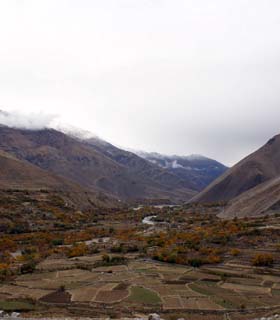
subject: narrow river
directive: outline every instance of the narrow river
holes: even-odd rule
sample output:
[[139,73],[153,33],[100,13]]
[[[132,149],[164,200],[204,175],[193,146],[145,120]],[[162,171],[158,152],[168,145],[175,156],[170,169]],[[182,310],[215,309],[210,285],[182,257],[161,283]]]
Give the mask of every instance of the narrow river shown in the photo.
[[149,216],[145,217],[142,221],[143,224],[151,225],[155,225],[155,221],[152,220],[158,216],[152,215],[154,216]]

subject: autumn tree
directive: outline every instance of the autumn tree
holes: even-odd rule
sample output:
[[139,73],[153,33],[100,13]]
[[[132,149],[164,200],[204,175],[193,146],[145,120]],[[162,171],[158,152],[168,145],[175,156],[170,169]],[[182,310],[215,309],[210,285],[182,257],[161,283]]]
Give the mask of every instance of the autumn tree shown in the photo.
[[273,255],[272,254],[260,253],[254,256],[252,260],[252,264],[255,266],[259,266],[270,267],[273,265],[274,261]]

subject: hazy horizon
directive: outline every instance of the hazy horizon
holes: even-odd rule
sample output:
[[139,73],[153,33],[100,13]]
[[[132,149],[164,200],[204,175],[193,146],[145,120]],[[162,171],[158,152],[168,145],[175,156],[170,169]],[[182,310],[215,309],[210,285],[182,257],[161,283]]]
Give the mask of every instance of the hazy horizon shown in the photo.
[[227,165],[232,165],[264,144],[269,138],[279,133],[280,103],[279,59],[280,49],[280,1],[250,0],[146,0],[141,2],[134,0],[78,0],[35,0],[10,0],[0,2],[0,39],[1,43],[0,58],[0,109],[10,112],[16,110],[16,115],[11,121],[22,121],[28,126],[43,127],[53,121],[69,124],[92,132],[103,139],[123,148],[172,155],[200,154],[219,161]]

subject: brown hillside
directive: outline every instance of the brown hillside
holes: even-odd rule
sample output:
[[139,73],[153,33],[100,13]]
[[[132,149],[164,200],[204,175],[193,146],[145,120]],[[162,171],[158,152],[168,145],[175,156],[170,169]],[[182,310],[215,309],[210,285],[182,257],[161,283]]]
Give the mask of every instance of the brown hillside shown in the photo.
[[280,134],[271,139],[261,148],[241,161],[212,183],[203,191],[192,199],[192,202],[208,202],[227,201],[260,184],[276,177],[280,174]]
[[230,201],[230,202],[224,212],[219,215],[222,218],[232,218],[236,217],[240,218],[245,217],[253,217],[263,215],[270,212],[275,212],[274,210],[280,210],[280,176],[251,189]]
[[88,144],[68,136],[55,130],[47,129],[34,131],[30,130],[24,130],[1,127],[0,132],[1,137],[0,144],[0,150],[4,151],[21,160],[27,161],[32,164],[54,174],[65,178],[78,184],[83,188],[96,192],[104,192],[111,196],[115,197],[122,200],[149,199],[153,198],[162,199],[166,199],[175,201],[184,199],[188,199],[193,196],[195,192],[185,187],[183,182],[178,178],[172,175],[168,183],[167,179],[160,181],[160,176],[164,177],[167,173],[163,170],[159,169],[160,172],[158,180],[152,177],[147,177],[140,172],[132,171],[124,165],[115,161],[98,151]]
[[55,193],[59,193],[72,205],[82,208],[96,206],[116,206],[116,201],[106,196],[100,192],[89,192],[82,188],[78,185],[39,168],[23,160],[20,160],[9,154],[0,150],[0,189],[5,190],[43,190]]

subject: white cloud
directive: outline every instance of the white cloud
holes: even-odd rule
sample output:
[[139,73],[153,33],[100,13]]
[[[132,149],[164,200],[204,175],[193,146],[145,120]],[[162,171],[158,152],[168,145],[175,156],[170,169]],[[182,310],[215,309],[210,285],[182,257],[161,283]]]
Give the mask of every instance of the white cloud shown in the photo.
[[172,164],[171,165],[173,169],[182,168],[184,168],[184,166],[180,165],[177,160],[172,161]]
[[39,113],[26,113],[18,111],[14,111],[10,112],[0,111],[0,124],[10,127],[16,128],[29,129],[34,130],[47,128],[52,127],[55,121],[56,117],[55,115],[45,114],[41,112]]
[[0,2],[0,104],[7,110],[18,109],[28,112],[57,114],[66,122],[93,132],[115,144],[140,150],[155,151],[166,154],[203,154],[231,165],[253,150],[279,131],[280,103],[279,61],[280,47],[280,5],[279,0],[121,0],[23,0],[5,0]]

